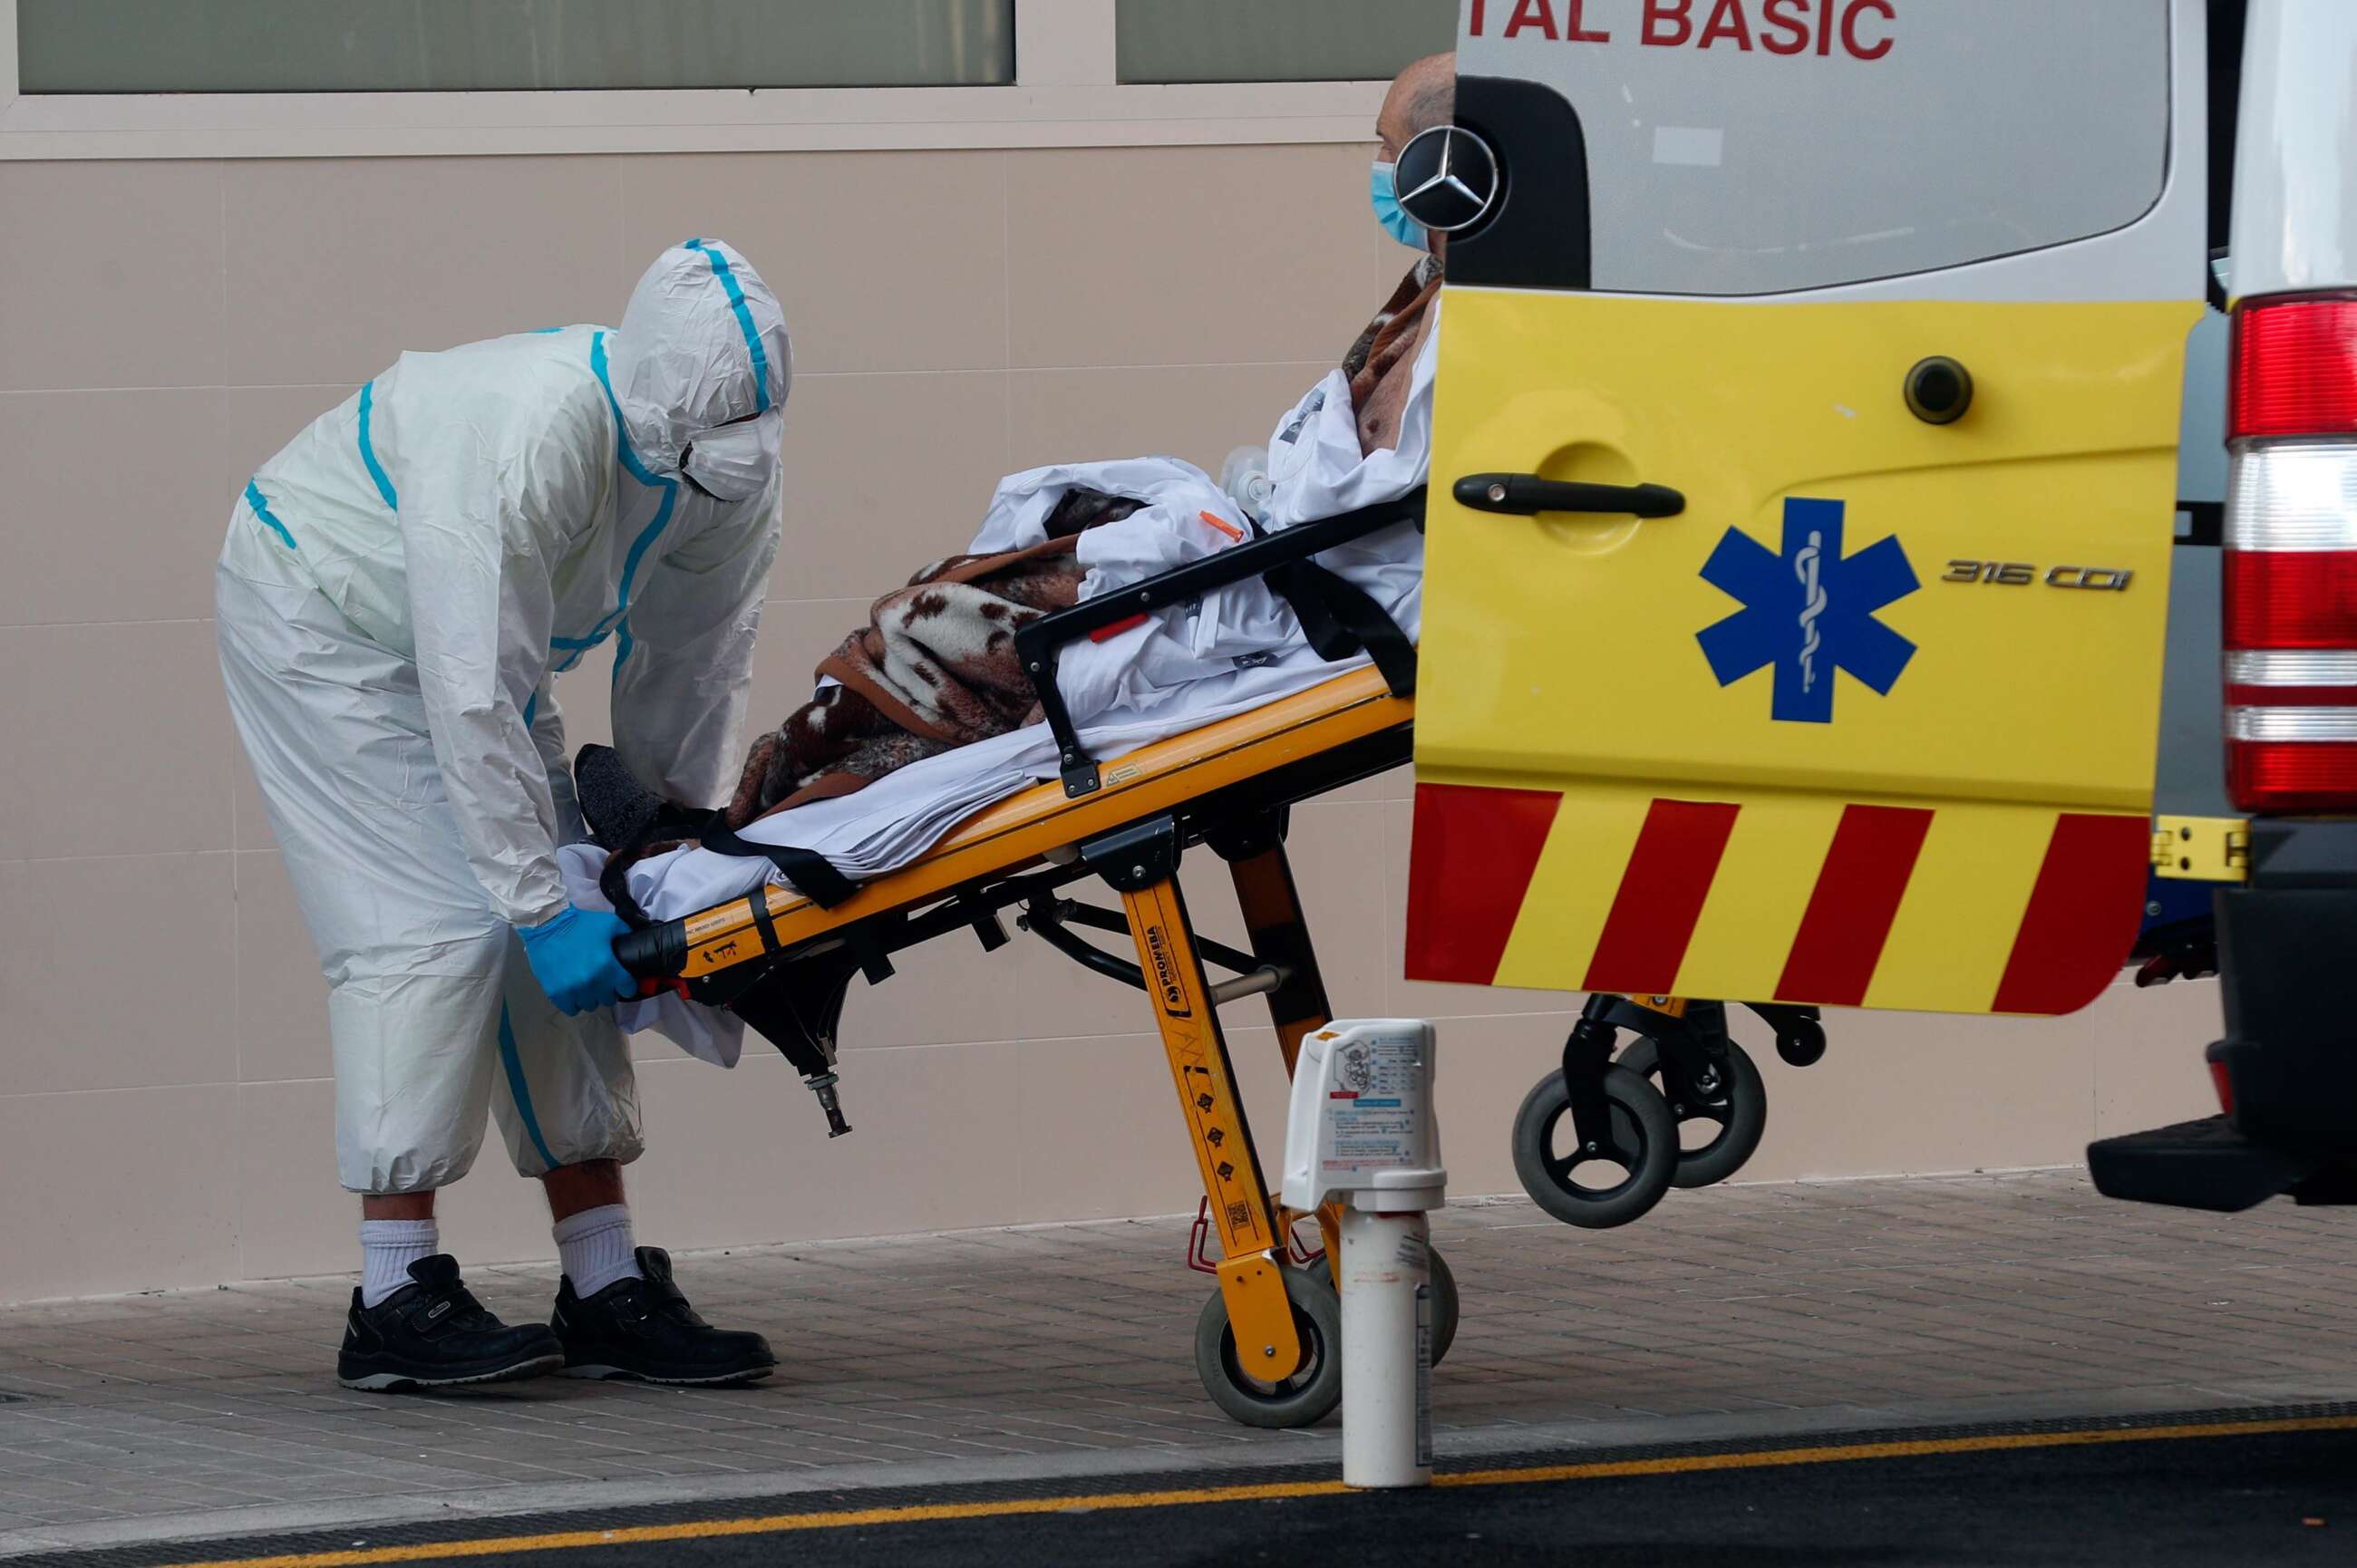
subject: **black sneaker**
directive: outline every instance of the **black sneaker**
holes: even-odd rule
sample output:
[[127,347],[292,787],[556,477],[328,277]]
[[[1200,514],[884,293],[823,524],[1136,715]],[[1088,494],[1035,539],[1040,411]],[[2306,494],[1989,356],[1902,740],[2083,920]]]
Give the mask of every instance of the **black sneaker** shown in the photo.
[[344,1387],[373,1391],[494,1382],[540,1376],[561,1368],[565,1355],[552,1332],[544,1325],[505,1326],[479,1303],[461,1283],[457,1260],[438,1253],[409,1264],[411,1281],[374,1307],[364,1306],[356,1287],[338,1365],[338,1380]]
[[670,1256],[660,1248],[640,1247],[635,1255],[645,1277],[616,1282],[585,1299],[577,1296],[568,1277],[561,1282],[551,1326],[564,1349],[564,1376],[580,1378],[626,1378],[662,1384],[706,1385],[748,1382],[767,1377],[778,1364],[767,1342],[759,1333],[714,1329],[695,1312],[673,1283]]

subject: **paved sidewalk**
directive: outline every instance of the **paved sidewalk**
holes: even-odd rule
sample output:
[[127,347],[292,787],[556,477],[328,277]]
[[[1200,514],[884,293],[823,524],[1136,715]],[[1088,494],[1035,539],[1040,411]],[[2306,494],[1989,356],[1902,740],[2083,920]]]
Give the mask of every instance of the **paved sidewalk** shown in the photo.
[[[348,1278],[0,1308],[0,1554],[70,1545],[706,1496],[1299,1462],[1336,1452],[1336,1423],[1307,1434],[1249,1432],[1221,1418],[1196,1384],[1189,1346],[1210,1281],[1178,1264],[1185,1221],[1168,1219],[796,1246],[683,1259],[683,1281],[709,1317],[768,1332],[788,1369],[755,1390],[683,1391],[553,1380],[434,1398],[350,1394],[329,1378]],[[1517,1448],[2335,1399],[2357,1396],[2357,1260],[2345,1211],[2272,1207],[2229,1219],[2102,1201],[2076,1171],[2011,1176],[1747,1187],[1676,1194],[1643,1223],[1614,1233],[1572,1231],[1517,1198],[1460,1202],[1435,1225],[1464,1290],[1463,1333],[1433,1384],[1442,1455]],[[478,1294],[512,1321],[545,1312],[553,1283],[546,1268],[476,1269]]]

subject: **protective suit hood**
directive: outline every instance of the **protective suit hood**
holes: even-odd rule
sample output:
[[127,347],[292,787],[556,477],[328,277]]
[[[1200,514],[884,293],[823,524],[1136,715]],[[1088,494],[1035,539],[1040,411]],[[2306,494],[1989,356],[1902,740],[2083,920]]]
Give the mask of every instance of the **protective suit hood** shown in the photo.
[[770,288],[737,250],[717,240],[693,239],[663,252],[638,282],[608,348],[610,381],[628,436],[638,457],[657,475],[680,474],[683,450],[700,435],[756,413],[769,449],[774,452],[791,376],[791,344],[780,306]]

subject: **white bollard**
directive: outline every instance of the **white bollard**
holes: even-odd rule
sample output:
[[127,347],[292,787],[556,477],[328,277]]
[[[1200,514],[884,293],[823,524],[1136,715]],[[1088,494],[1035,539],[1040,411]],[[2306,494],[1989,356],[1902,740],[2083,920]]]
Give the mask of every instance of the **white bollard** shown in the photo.
[[1367,1487],[1422,1487],[1431,1480],[1429,1382],[1432,1319],[1427,1211],[1444,1204],[1446,1181],[1431,1095],[1435,1033],[1424,1019],[1340,1020],[1303,1040],[1292,1086],[1282,1187],[1286,1206],[1304,1213],[1331,1200],[1340,1201],[1340,1269],[1345,1485]]
[[1353,1487],[1397,1487],[1428,1485],[1432,1472],[1429,1408],[1430,1339],[1429,1225],[1423,1211],[1380,1215],[1352,1206],[1341,1210],[1341,1317],[1344,1396],[1343,1481]]

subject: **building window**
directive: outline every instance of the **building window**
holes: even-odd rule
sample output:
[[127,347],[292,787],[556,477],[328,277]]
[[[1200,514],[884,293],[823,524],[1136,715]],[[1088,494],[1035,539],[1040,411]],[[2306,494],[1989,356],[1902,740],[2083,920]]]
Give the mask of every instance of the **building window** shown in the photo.
[[1458,16],[1458,0],[1116,0],[1117,78],[1121,82],[1147,84],[1379,80],[1390,78],[1414,59],[1453,48]]
[[16,0],[19,92],[39,94],[361,92],[954,86],[1003,85],[1015,81],[1014,0]]

